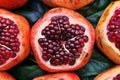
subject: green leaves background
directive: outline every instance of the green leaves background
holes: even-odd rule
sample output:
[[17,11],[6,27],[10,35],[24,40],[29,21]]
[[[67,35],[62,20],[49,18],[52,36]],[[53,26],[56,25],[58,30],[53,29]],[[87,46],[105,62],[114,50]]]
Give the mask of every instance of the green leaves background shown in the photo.
[[[96,75],[105,70],[115,65],[114,63],[110,61],[107,57],[102,54],[102,52],[100,52],[96,45],[95,45],[93,53],[91,58],[87,65],[82,68],[82,69],[74,71],[74,72],[80,76],[82,80],[93,80]],[[7,71],[12,75],[18,80],[31,80],[35,77],[40,75],[49,74],[49,73],[43,70],[39,67],[38,66],[34,58],[32,51],[31,52],[31,53],[29,57],[25,60],[16,66],[9,70]],[[29,22],[31,26],[32,28],[32,26],[44,13],[50,9],[52,8],[50,7],[49,7],[44,4],[43,4],[41,0],[29,0],[29,1],[26,5],[21,8],[11,11],[14,12],[18,14],[23,15]],[[98,21],[101,15],[104,10],[112,1],[113,0],[96,0],[91,4],[89,5],[84,7],[81,9],[80,9],[76,11],[80,13],[85,17],[93,24],[94,28],[95,28]]]

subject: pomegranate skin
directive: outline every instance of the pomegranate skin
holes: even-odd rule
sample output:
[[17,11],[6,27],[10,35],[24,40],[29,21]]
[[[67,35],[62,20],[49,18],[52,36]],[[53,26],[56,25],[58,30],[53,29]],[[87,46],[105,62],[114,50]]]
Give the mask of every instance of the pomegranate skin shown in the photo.
[[25,5],[29,0],[0,0],[0,8],[4,8],[10,10],[19,8]]
[[107,30],[107,26],[109,22],[109,21],[113,14],[116,8],[117,9],[119,6],[120,8],[119,4],[120,6],[120,1],[115,1],[113,2],[106,8],[101,17],[97,25],[96,29],[95,33],[96,31],[96,43],[98,47],[102,52],[103,54],[107,56],[110,60],[117,64],[120,64],[120,50],[115,47],[115,44],[111,43],[108,39],[106,33],[107,35],[106,28]]
[[43,2],[49,6],[54,7],[62,7],[74,10],[76,10],[85,6],[89,4],[95,0],[72,0],[74,1],[68,0],[42,0]]
[[8,73],[6,72],[0,72],[0,80],[17,80],[15,78]]
[[20,44],[19,48],[20,48],[15,57],[7,60],[8,61],[4,64],[0,65],[0,71],[8,70],[9,69],[13,67],[22,61],[29,55],[30,51],[30,43],[29,38],[30,30],[30,26],[27,20],[22,16],[11,12],[4,9],[0,9],[0,16],[5,18],[9,18],[11,20],[18,26],[19,34],[18,33],[19,37],[20,38],[18,38],[20,42]]
[[119,72],[120,68],[120,65],[115,65],[117,66],[114,66],[111,68],[107,70],[106,70],[103,72],[97,75],[94,79],[95,80],[120,80],[118,79],[112,79],[114,78],[118,75],[120,75],[120,70]]
[[63,73],[59,73],[49,74],[45,75],[34,78],[33,80],[80,80],[79,76],[74,73],[70,72],[61,72]]
[[[31,31],[31,35],[30,40],[32,49],[37,62],[40,67],[45,70],[49,72],[56,72],[67,71],[71,71],[79,69],[83,67],[89,60],[91,56],[94,45],[95,37],[95,33],[93,27],[83,16],[76,12],[75,11],[64,8],[54,8],[49,11],[41,18],[34,24]],[[84,26],[86,26],[86,32],[89,32],[85,34],[89,35],[89,39],[88,48],[87,46],[85,50],[89,50],[87,51],[83,51],[83,55],[80,56],[82,56],[80,60],[79,58],[78,61],[75,65],[75,66],[64,65],[62,66],[53,66],[49,64],[48,64],[44,61],[43,61],[41,57],[42,55],[42,49],[39,44],[38,41],[39,38],[41,33],[41,28],[42,30],[44,26],[45,28],[45,25],[49,24],[50,20],[51,17],[54,16],[57,15],[63,15],[69,17],[71,19],[70,22],[71,23],[75,23],[80,24]]]

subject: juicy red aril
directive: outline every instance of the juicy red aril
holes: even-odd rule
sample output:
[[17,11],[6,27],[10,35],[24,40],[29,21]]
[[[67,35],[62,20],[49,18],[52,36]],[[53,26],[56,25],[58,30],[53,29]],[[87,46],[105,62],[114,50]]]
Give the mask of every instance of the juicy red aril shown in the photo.
[[19,47],[20,43],[18,39],[16,38],[19,36],[17,36],[19,33],[18,27],[17,26],[13,21],[7,18],[0,17],[0,65],[1,65],[5,63],[6,63],[9,58],[14,58],[15,57],[17,52],[19,51]]
[[85,29],[84,27],[77,24],[70,24],[69,19],[67,16],[55,16],[51,18],[51,22],[42,30],[41,34],[45,36],[45,38],[39,38],[38,43],[39,43],[43,50],[42,52],[42,56],[43,60],[48,61],[50,61],[50,64],[54,65],[53,66],[69,64],[70,65],[74,65],[76,61],[76,59],[78,59],[79,58],[83,48],[86,42],[88,42],[88,36],[84,35]]
[[65,52],[64,48],[59,49],[56,53],[55,52],[51,58],[50,63],[51,61],[51,64],[56,66],[58,65],[67,64],[71,64],[69,65],[75,64],[72,62],[75,62],[75,59],[73,55],[72,54],[70,55],[66,50]]
[[87,36],[82,36],[78,37],[80,36],[77,37],[73,40],[68,40],[65,45],[66,47],[66,49],[68,49],[70,53],[76,53],[81,51],[79,51],[80,47],[82,51],[82,47],[83,48],[85,43],[83,42],[88,40],[85,39],[83,38]]
[[113,79],[114,80],[120,80],[120,74],[116,75]]
[[111,18],[109,24],[107,26],[107,33],[109,41],[113,42],[114,44],[115,42],[115,46],[120,50],[120,15],[119,17],[120,13],[120,9],[116,9],[118,10],[115,10],[114,14]]

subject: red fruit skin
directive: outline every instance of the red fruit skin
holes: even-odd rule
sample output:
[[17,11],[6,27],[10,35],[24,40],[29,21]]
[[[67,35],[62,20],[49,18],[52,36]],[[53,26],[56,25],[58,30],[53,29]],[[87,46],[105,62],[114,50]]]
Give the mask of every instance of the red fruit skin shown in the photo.
[[19,32],[20,36],[20,49],[18,53],[17,52],[17,56],[10,61],[8,59],[8,62],[2,65],[0,65],[0,71],[7,70],[13,67],[22,61],[26,58],[27,58],[28,54],[29,56],[30,50],[30,40],[29,42],[30,38],[29,40],[30,32],[30,26],[27,20],[22,16],[11,12],[4,9],[0,9],[0,16],[11,19],[13,21],[17,24],[18,28],[20,33]]
[[25,5],[29,0],[0,0],[0,8],[4,8],[10,10],[19,8]]
[[0,80],[17,80],[15,78],[8,73],[6,72],[0,72]]
[[85,6],[93,2],[95,0],[71,0],[73,1],[69,0],[42,0],[43,2],[49,6],[54,7],[62,7],[74,10],[76,10]]
[[70,72],[63,72],[61,73],[49,74],[37,77],[32,80],[80,80],[79,76],[74,73]]
[[[95,33],[93,27],[83,16],[78,13],[75,12],[75,11],[64,8],[60,8],[60,7],[58,8],[54,8],[46,13],[43,17],[38,20],[33,26],[31,30],[31,35],[30,40],[32,49],[36,60],[38,64],[42,69],[47,71],[50,72],[58,72],[67,71],[71,71],[76,70],[81,68],[86,65],[89,60],[92,54],[93,46],[94,48],[95,37]],[[41,28],[41,23],[42,23],[49,18],[50,14],[51,15],[54,14],[62,14],[66,15],[66,14],[73,17],[74,19],[74,17],[81,21],[85,24],[88,25],[89,28],[91,33],[89,34],[92,36],[91,40],[92,38],[91,43],[91,47],[89,49],[88,53],[84,52],[84,54],[88,54],[83,58],[82,59],[82,60],[79,64],[79,65],[72,67],[68,68],[68,65],[67,67],[63,66],[62,66],[60,70],[60,68],[58,69],[59,68],[53,69],[55,68],[50,68],[49,66],[45,65],[47,63],[42,62],[40,56],[41,53],[42,55],[42,49],[43,48],[38,47],[39,45],[36,41],[35,35],[37,35],[39,28],[40,26]],[[46,24],[48,24],[47,21]],[[37,49],[39,48],[39,50]]]

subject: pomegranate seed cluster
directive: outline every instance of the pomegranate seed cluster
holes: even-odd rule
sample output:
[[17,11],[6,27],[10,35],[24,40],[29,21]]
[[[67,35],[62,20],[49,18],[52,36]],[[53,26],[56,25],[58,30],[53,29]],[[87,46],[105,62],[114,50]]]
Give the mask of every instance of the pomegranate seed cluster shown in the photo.
[[120,9],[116,9],[118,10],[115,10],[114,14],[111,18],[109,24],[107,26],[107,33],[109,41],[113,42],[114,44],[115,42],[115,46],[120,50],[120,15],[119,17],[120,13]]
[[51,58],[50,62],[51,64],[56,66],[59,65],[66,64],[73,65],[74,64],[76,59],[75,59],[74,55],[70,54],[66,51],[65,52],[64,48],[60,48]]
[[113,79],[114,80],[120,80],[120,74],[116,75]]
[[43,49],[42,54],[42,56],[43,60],[48,61],[50,61],[50,64],[55,66],[68,64],[70,65],[74,65],[76,61],[76,59],[78,59],[79,58],[82,51],[83,46],[84,48],[85,43],[87,43],[89,39],[88,40],[88,36],[84,35],[85,29],[84,27],[77,24],[70,24],[69,19],[67,16],[55,16],[51,18],[51,22],[42,30],[41,34],[45,36],[45,38],[39,38],[38,42],[42,48]]
[[84,47],[85,42],[89,41],[88,40],[88,37],[86,36],[79,36],[81,37],[77,37],[73,40],[68,40],[65,45],[66,49],[68,49],[70,53],[75,53],[76,55],[77,52],[81,52],[83,47]]
[[4,64],[9,58],[14,58],[15,57],[17,52],[19,51],[19,47],[20,43],[17,37],[17,36],[19,32],[17,25],[11,20],[7,18],[0,17],[0,65]]

